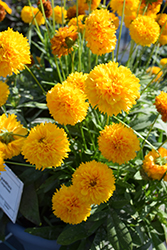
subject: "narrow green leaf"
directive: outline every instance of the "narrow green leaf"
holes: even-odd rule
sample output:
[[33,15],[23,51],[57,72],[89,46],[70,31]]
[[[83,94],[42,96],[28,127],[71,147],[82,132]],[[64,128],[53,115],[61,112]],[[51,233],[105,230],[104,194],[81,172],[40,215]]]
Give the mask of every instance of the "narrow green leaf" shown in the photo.
[[111,211],[109,215],[108,216],[107,225],[108,239],[115,250],[129,250],[133,249],[132,243],[132,239],[128,229],[124,223],[124,222],[120,220],[116,213],[112,208]]

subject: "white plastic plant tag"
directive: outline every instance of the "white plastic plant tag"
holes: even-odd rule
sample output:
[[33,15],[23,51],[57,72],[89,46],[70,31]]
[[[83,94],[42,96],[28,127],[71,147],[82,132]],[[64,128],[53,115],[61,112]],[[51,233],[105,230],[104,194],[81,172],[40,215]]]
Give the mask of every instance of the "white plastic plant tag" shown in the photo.
[[23,183],[12,171],[6,164],[5,166],[5,170],[7,171],[1,171],[0,180],[0,208],[2,208],[2,209],[11,220],[14,224],[16,221],[16,220],[20,203],[22,193],[23,189]]

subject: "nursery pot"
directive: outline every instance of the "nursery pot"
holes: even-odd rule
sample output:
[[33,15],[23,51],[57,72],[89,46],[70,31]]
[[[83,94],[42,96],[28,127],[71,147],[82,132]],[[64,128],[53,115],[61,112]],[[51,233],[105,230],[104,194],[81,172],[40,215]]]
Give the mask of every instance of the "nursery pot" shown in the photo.
[[25,250],[59,250],[60,246],[57,242],[56,240],[50,240],[42,238],[38,236],[32,235],[24,231],[25,229],[25,228],[17,224],[15,224],[11,222],[10,221],[7,225],[7,230],[14,235],[17,240],[22,244]]

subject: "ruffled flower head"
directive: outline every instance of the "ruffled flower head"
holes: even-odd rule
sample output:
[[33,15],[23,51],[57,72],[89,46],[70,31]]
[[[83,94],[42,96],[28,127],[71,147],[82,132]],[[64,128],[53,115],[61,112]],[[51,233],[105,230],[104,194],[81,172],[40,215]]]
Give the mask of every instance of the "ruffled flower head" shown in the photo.
[[37,169],[41,169],[43,170],[48,167],[55,167],[60,166],[64,159],[68,157],[68,152],[70,151],[69,146],[69,142],[67,138],[67,134],[65,132],[62,128],[58,128],[55,124],[49,123],[40,123],[42,124],[35,126],[37,127],[32,128],[22,148],[22,153],[24,156],[30,163],[35,165]]
[[5,104],[8,98],[8,96],[10,92],[9,90],[9,86],[4,82],[0,81],[0,107]]
[[85,28],[85,23],[84,25],[83,20],[85,16],[86,15],[79,15],[78,18],[78,24],[77,21],[77,17],[70,18],[72,19],[68,22],[68,26],[75,26],[78,31],[82,33],[83,33],[83,32]]
[[7,31],[0,32],[0,76],[6,77],[8,75],[12,75],[12,73],[18,74],[20,70],[21,70],[25,69],[24,64],[29,64],[31,63],[30,56],[30,46],[28,42],[28,39],[18,32],[13,31],[10,27]]
[[155,99],[155,101],[154,105],[155,105],[157,110],[162,116],[162,120],[165,122],[167,122],[167,93],[166,93],[162,91],[161,92]]
[[78,224],[82,222],[82,221],[86,221],[88,216],[90,216],[90,212],[91,210],[90,206],[86,201],[86,203],[81,200],[80,196],[77,195],[75,191],[76,191],[74,187],[73,186],[67,187],[64,185],[63,184],[59,191],[57,189],[52,198],[52,208],[54,215],[61,219],[62,220],[66,223],[73,224]]
[[139,16],[130,24],[129,29],[131,38],[135,41],[135,43],[140,45],[143,46],[150,46],[156,42],[159,36],[160,32],[160,28],[157,22],[152,18],[148,16]]
[[63,82],[63,84],[57,84],[49,91],[48,92],[46,97],[47,105],[49,109],[49,111],[55,120],[61,124],[68,125],[66,124],[74,125],[77,123],[82,121],[86,116],[89,104],[86,101],[86,97],[81,91],[79,88],[74,88],[74,86],[66,81],[67,82]]
[[112,196],[115,189],[115,177],[114,177],[112,169],[109,168],[106,164],[93,160],[93,161],[82,163],[80,165],[76,170],[73,175],[72,179],[73,185],[76,191],[82,200],[91,204],[97,204],[99,205],[100,203],[107,202],[111,196]]
[[159,180],[164,176],[164,180],[167,181],[167,173],[165,176],[163,175],[167,172],[167,149],[166,149],[162,147],[158,150],[159,154],[153,149],[144,157],[143,165],[142,167],[144,171],[147,175],[149,177],[156,180]]
[[140,147],[139,145],[139,141],[137,137],[134,133],[132,129],[126,127],[120,123],[118,124],[114,124],[107,126],[100,132],[100,136],[98,137],[98,141],[99,149],[104,157],[108,160],[113,162],[114,163],[122,164],[129,161],[130,160],[134,159],[136,156],[136,151],[139,151]]
[[146,0],[142,0],[142,2],[140,6],[139,14],[143,15],[144,12],[144,15],[150,16],[150,17],[155,19],[156,18],[156,14],[160,11],[161,5],[163,1],[163,0],[150,1],[150,2]]
[[[42,2],[45,14],[46,18],[49,18],[52,14],[52,9],[51,2],[48,0],[42,0]],[[42,8],[40,0],[39,0],[37,4],[37,5],[41,12],[42,12]]]
[[167,66],[167,58],[162,58],[160,61],[160,65],[163,66]]
[[23,127],[19,121],[17,121],[16,117],[14,114],[10,115],[9,113],[8,118],[4,113],[1,117],[0,115],[0,153],[1,151],[4,155],[4,159],[10,159],[14,156],[20,155],[21,149],[26,138],[25,137],[27,133],[27,129]]
[[150,67],[145,71],[148,73],[150,73],[148,74],[152,76],[153,74],[153,76],[157,75],[155,79],[154,78],[154,82],[158,82],[163,79],[161,77],[163,73],[160,67],[154,66]]
[[71,27],[67,27],[59,28],[59,29],[51,40],[50,42],[51,42],[52,53],[60,58],[62,56],[67,55],[73,51],[73,47],[78,37],[78,33],[76,27],[74,26],[69,26]]
[[74,87],[75,87],[79,88],[84,94],[85,87],[84,84],[86,79],[87,79],[88,74],[86,73],[83,74],[82,72],[74,72],[76,73],[72,73],[67,77],[66,81]]
[[112,16],[108,10],[104,9],[99,9],[101,10],[95,10],[86,18],[85,25],[85,38],[87,42],[87,47],[89,47],[93,54],[101,55],[107,53],[108,53],[114,50],[116,45],[116,34],[115,36],[116,28],[114,24],[113,26]]
[[131,107],[136,103],[136,99],[140,98],[139,89],[140,85],[139,83],[139,79],[135,77],[129,69],[123,66],[118,67],[118,63],[113,62],[109,62],[109,63],[96,66],[90,73],[87,78],[85,82],[85,92],[91,105],[97,108],[102,112],[106,113],[111,116],[122,112],[122,110],[128,112]]

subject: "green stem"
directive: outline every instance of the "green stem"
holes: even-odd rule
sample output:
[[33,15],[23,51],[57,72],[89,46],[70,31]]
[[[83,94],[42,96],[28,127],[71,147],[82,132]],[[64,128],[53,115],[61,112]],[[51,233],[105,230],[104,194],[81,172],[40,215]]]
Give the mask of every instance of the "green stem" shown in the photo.
[[65,81],[66,78],[64,71],[63,66],[61,59],[60,57],[59,59],[60,65],[62,72],[62,74]]
[[121,19],[121,23],[120,28],[118,41],[117,48],[116,57],[116,61],[118,61],[119,49],[121,38],[122,32],[123,22],[124,16],[125,4],[125,0],[124,1],[123,6]]
[[71,68],[72,66],[71,71],[74,72],[74,60],[75,56],[75,52],[76,51],[72,52],[71,57],[72,63]]
[[52,10],[54,11],[52,11],[53,25],[53,32],[55,32],[55,20],[54,7],[54,0],[51,0],[52,4]]
[[31,167],[35,167],[35,165],[28,164],[15,162],[9,161],[5,161],[6,164],[19,165],[20,166]]
[[82,124],[81,123],[79,124],[82,137],[85,149],[86,151],[88,149],[87,146],[84,133],[83,130]]
[[161,143],[161,144],[158,148],[158,149],[162,147],[167,141],[167,138],[165,141]]
[[159,112],[151,126],[149,131],[141,147],[141,151],[143,149],[147,139],[148,139],[149,136],[151,132],[153,127],[157,120],[159,116]]
[[43,16],[45,20],[45,23],[48,34],[50,39],[51,39],[50,33],[47,22],[47,18],[46,17],[44,8],[42,0],[40,0],[40,4]]
[[25,65],[24,65],[27,70],[31,75],[33,77],[37,84],[40,88],[42,91],[45,96],[46,94],[46,93],[42,86],[37,79],[30,69]]
[[59,65],[57,61],[57,57],[55,55],[55,59],[56,67],[58,73],[59,79],[61,83],[63,82],[60,70]]

